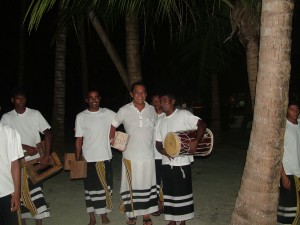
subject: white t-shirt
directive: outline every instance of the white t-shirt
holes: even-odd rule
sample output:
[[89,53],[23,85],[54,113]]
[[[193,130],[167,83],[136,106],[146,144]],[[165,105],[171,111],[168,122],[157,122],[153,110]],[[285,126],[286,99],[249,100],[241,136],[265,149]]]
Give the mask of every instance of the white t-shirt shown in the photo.
[[[180,109],[175,109],[175,110],[172,114],[168,116],[162,117],[158,124],[158,130],[156,134],[156,141],[162,142],[163,143],[166,136],[168,132],[176,132],[181,131],[196,130],[198,121],[200,118],[194,115],[190,112],[186,110]],[[163,155],[162,156],[162,164],[168,164],[174,166],[181,166],[188,165],[192,162],[194,161],[193,156],[186,156],[180,155],[171,160],[167,157]]]
[[87,109],[77,114],[75,124],[75,137],[83,137],[82,155],[86,160],[88,162],[95,162],[109,160],[112,158],[112,154],[110,145],[109,140],[109,133],[111,124],[114,117],[116,113],[108,109],[104,108],[100,108],[98,112],[92,112]]
[[283,166],[286,174],[289,175],[294,175],[298,177],[300,177],[300,120],[298,120],[298,124],[294,124],[290,122],[287,120],[286,124],[286,128],[284,140],[284,147],[283,162]]
[[[38,143],[42,141],[41,140],[40,133],[44,134],[43,133],[46,129],[50,129],[51,127],[39,111],[34,109],[26,108],[25,112],[23,114],[19,114],[14,110],[11,111],[6,113],[2,116],[1,122],[4,124],[10,125],[12,127],[17,130],[21,137],[21,143],[29,146],[36,147],[37,142]],[[28,156],[25,158],[27,161],[39,157],[39,156],[38,152],[36,155],[32,156]]]
[[8,126],[1,123],[0,124],[0,197],[3,197],[10,194],[14,192],[13,177],[12,179],[11,168],[11,162],[23,157],[24,156],[23,151],[21,145],[21,141],[20,136],[15,129],[12,128]]
[[155,132],[154,137],[153,141],[154,139],[154,149],[155,159],[161,160],[162,159],[162,155],[156,148],[156,139],[155,141],[156,132],[158,132],[157,125],[158,124],[160,119],[165,116],[165,113],[160,113],[162,114],[157,114],[158,118],[157,123],[155,127]]
[[129,134],[129,139],[126,150],[123,153],[123,157],[130,160],[137,160],[144,159],[149,157],[154,159],[153,142],[153,138],[155,125],[157,120],[157,116],[154,107],[145,102],[145,107],[141,112],[134,106],[133,102],[132,102],[120,108],[115,118],[112,123],[113,126],[117,128],[122,123],[127,134]]

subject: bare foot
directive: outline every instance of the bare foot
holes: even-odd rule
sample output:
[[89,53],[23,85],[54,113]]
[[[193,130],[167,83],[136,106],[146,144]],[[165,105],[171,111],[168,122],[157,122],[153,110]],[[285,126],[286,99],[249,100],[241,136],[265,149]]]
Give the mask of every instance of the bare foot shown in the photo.
[[110,220],[108,218],[106,212],[105,214],[101,214],[102,224],[109,224],[110,222]]
[[185,225],[185,221],[181,221],[180,224],[181,225]]
[[90,219],[90,221],[88,225],[95,225],[96,223],[95,214],[92,212],[89,213]]
[[171,221],[166,225],[176,225],[176,222],[175,221]]

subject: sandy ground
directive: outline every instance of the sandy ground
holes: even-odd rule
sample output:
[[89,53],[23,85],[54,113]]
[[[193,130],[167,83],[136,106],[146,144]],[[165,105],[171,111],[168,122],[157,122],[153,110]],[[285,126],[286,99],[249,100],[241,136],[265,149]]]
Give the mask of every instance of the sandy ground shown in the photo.
[[[237,194],[239,188],[248,145],[249,135],[245,135],[241,136],[237,130],[229,130],[224,136],[220,143],[215,145],[211,155],[205,158],[196,157],[192,166],[195,209],[195,218],[187,222],[187,224],[207,225],[225,225],[229,223]],[[44,189],[46,200],[49,204],[51,217],[44,220],[44,225],[83,225],[88,224],[89,218],[86,212],[85,205],[82,180],[70,180],[68,172],[62,171],[44,182]],[[121,154],[117,152],[113,152],[114,156],[113,160],[114,174],[114,188],[113,203],[114,209],[112,213],[108,214],[112,225],[126,224],[124,215],[118,211],[119,202],[119,198]],[[156,217],[152,217],[153,223],[161,225],[167,224],[163,215]],[[27,225],[31,225],[35,224],[33,220],[27,220]],[[142,224],[142,219],[140,216],[136,224]],[[97,216],[97,224],[101,224],[101,219]],[[75,149],[69,149],[65,152],[71,152]]]

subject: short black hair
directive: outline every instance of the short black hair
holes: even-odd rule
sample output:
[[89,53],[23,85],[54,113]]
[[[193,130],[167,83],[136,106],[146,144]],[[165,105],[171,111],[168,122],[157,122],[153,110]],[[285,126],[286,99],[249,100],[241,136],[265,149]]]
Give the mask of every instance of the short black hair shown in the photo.
[[165,96],[166,96],[171,100],[175,99],[176,101],[176,96],[172,93],[162,93],[160,96],[160,97]]
[[13,98],[19,95],[21,95],[27,97],[27,93],[24,87],[20,86],[17,87],[14,87],[16,88],[12,89],[11,93],[11,97],[13,97]]
[[292,105],[297,105],[295,106],[299,107],[299,102],[295,99],[289,99],[288,106],[288,107]]
[[146,91],[147,91],[145,83],[142,81],[136,81],[138,82],[134,82],[131,87],[131,90],[129,91],[133,92],[134,89],[136,85],[137,87],[139,85],[144,87]]

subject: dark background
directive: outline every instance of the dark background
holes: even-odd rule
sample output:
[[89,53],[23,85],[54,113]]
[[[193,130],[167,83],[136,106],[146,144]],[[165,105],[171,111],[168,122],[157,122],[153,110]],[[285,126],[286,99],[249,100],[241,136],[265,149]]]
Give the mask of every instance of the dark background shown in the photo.
[[[52,106],[53,102],[54,60],[54,48],[53,35],[55,31],[56,10],[48,12],[42,20],[37,31],[27,32],[27,22],[23,27],[24,39],[20,38],[22,19],[19,1],[2,0],[0,4],[1,24],[1,72],[0,99],[1,110],[0,115],[12,109],[10,102],[10,90],[17,85],[17,79],[20,68],[20,51],[24,48],[24,85],[28,93],[28,107],[40,110],[51,125]],[[144,42],[141,36],[141,54],[143,79],[148,88],[148,97],[167,88],[176,94],[178,102],[187,102],[196,101],[206,106],[206,110],[202,116],[209,121],[210,91],[209,78],[198,75],[191,77],[174,77],[170,67],[173,55],[176,49],[170,40],[168,27],[163,26],[153,34],[155,45],[150,41]],[[110,108],[116,112],[120,106],[130,101],[128,93],[107,53],[91,25],[87,31],[86,42],[88,62],[88,69],[90,88],[98,88],[102,94],[101,106]],[[67,48],[66,85],[66,129],[71,135],[76,114],[85,108],[84,99],[82,94],[80,60],[80,51],[74,30],[70,29],[68,33]],[[229,98],[233,95],[246,96],[248,91],[245,51],[241,46],[241,57],[228,68],[219,76],[221,104],[225,108]],[[291,74],[291,95],[299,97],[299,89],[300,79],[299,72],[300,36],[299,19],[299,1],[296,0],[293,24],[291,63],[292,67]],[[126,63],[125,52],[125,30],[123,24],[119,24],[117,28],[110,31],[109,35],[124,64]]]

